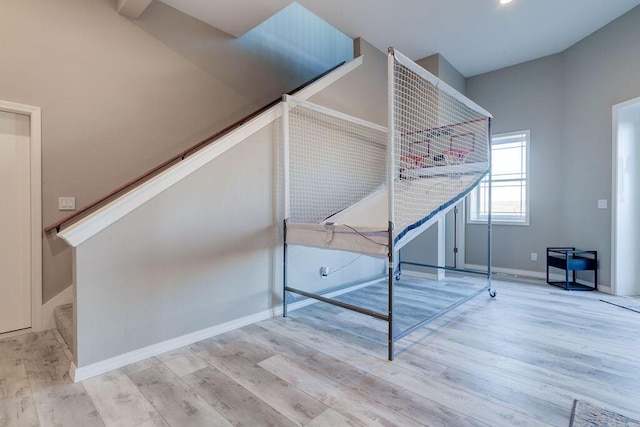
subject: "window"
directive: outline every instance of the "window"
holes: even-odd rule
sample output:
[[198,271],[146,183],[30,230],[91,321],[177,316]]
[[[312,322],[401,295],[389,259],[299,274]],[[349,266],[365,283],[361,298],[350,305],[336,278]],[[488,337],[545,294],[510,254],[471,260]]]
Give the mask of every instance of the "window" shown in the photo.
[[[495,135],[492,137],[491,148],[492,161],[491,208],[492,222],[500,224],[529,225],[528,161],[529,157],[529,130]],[[469,200],[469,223],[475,223],[487,222],[489,211],[489,181],[486,177],[470,195]]]

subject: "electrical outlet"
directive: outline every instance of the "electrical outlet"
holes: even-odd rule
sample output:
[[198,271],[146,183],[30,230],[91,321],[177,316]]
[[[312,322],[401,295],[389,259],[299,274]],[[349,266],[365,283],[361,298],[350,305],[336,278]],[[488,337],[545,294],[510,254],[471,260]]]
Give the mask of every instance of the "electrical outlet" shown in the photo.
[[538,259],[538,254],[534,252],[532,252],[531,255],[531,261],[537,261]]
[[73,211],[76,209],[75,206],[75,197],[59,197],[59,210],[62,211]]
[[328,276],[329,274],[329,267],[325,266],[322,266],[320,269],[320,273],[323,278]]

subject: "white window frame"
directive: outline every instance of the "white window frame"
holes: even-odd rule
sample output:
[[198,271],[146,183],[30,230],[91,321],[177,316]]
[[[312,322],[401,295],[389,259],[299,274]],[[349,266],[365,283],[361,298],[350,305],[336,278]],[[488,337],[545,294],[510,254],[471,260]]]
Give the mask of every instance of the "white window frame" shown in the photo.
[[[496,140],[503,139],[519,135],[525,135],[525,171],[524,175],[525,191],[525,215],[523,219],[521,215],[511,216],[504,214],[497,214],[492,212],[491,219],[492,224],[504,225],[527,226],[530,224],[530,136],[530,130],[517,131],[492,135],[492,149],[501,142],[496,143]],[[488,215],[479,216],[477,213],[479,209],[479,189],[480,185],[472,191],[467,199],[467,222],[470,224],[486,224],[488,221]],[[492,175],[492,189],[495,182],[500,182]]]

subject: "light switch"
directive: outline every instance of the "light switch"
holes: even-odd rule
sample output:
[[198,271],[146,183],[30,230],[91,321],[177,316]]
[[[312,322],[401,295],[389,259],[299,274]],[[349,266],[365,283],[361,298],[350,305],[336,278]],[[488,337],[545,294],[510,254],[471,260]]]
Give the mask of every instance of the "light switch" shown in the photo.
[[599,200],[598,201],[598,209],[606,209],[608,208],[608,204],[606,199],[601,199]]
[[59,210],[62,211],[75,211],[76,207],[75,206],[75,197],[59,197]]

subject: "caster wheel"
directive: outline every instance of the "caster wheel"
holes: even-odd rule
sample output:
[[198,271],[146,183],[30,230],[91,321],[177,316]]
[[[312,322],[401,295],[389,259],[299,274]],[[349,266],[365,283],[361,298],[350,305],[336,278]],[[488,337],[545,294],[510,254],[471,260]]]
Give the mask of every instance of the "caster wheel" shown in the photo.
[[399,281],[401,277],[400,275],[396,275],[395,278],[396,281]]
[[489,294],[491,298],[495,298],[497,294],[497,291],[495,290],[489,290]]

